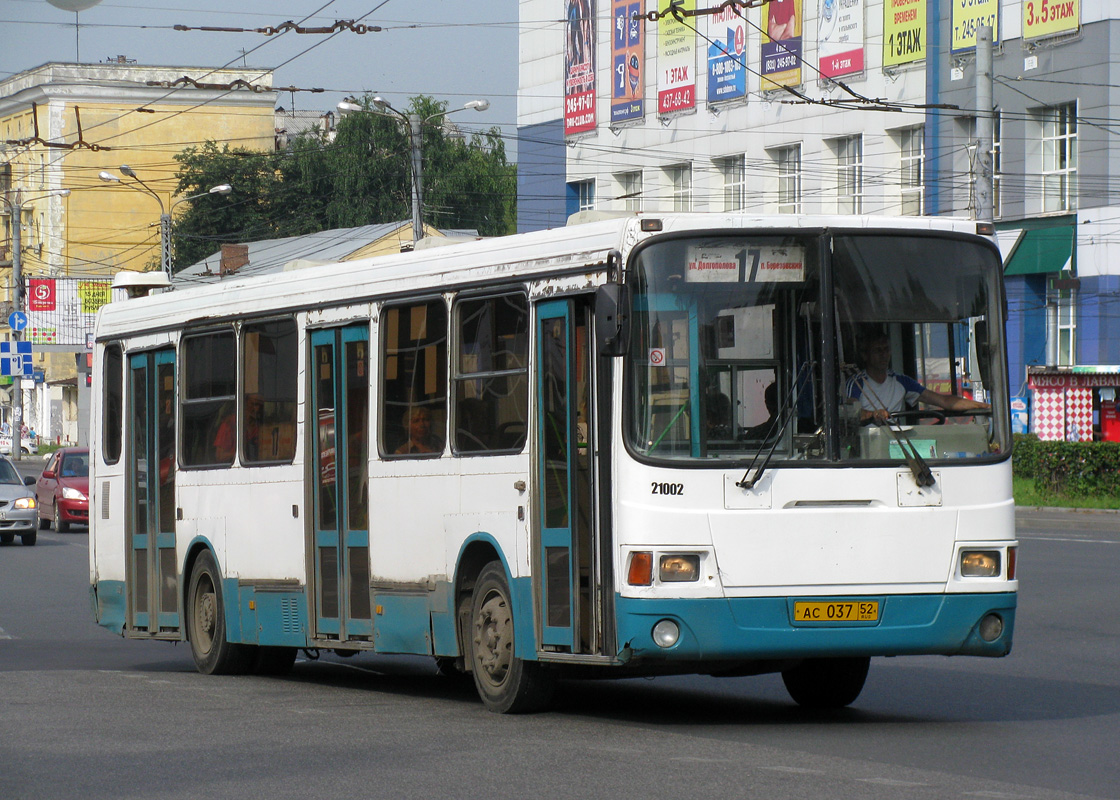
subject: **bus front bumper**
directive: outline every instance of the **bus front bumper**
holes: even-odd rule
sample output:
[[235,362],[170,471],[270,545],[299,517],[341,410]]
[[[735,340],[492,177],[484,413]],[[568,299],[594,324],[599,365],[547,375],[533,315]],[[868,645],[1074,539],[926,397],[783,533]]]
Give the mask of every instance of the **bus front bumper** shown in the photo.
[[[974,594],[811,597],[668,599],[639,599],[616,596],[620,658],[629,661],[717,661],[791,659],[848,656],[945,655],[1006,656],[1011,650],[1017,595],[1013,593],[978,593]],[[861,622],[794,622],[794,602],[803,601],[879,601],[877,620]],[[675,642],[665,647],[664,630],[672,631],[674,624],[680,633]],[[655,639],[655,627],[662,633],[660,646]]]

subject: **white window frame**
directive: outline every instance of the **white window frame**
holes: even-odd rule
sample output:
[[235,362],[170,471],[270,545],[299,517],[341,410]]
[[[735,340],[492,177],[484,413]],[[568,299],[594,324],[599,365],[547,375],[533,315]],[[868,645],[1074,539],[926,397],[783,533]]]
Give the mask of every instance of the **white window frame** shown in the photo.
[[[1077,305],[1078,299],[1078,293],[1076,289],[1056,289],[1047,281],[1047,301],[1056,303],[1058,320],[1057,366],[1072,366],[1077,363],[1076,354]],[[1062,273],[1064,277],[1069,273]]]
[[693,210],[692,169],[691,164],[687,163],[666,167],[664,170],[670,194],[671,204],[671,210],[675,212],[689,212]]
[[1040,158],[1040,173],[1042,177],[1042,211],[1047,212],[1071,211],[1077,209],[1077,170],[1078,166],[1077,101],[1041,108],[1036,112],[1039,124],[1041,145]]
[[921,216],[924,212],[924,125],[898,130],[900,165],[899,175],[900,195],[900,214],[905,215]]
[[776,204],[778,213],[798,214],[802,213],[802,174],[801,143],[775,148],[769,151],[775,166],[777,178]]
[[614,177],[619,186],[618,196],[623,200],[623,210],[630,212],[641,212],[643,208],[643,175],[641,170],[620,173],[616,173]]
[[587,179],[574,182],[578,197],[577,210],[581,212],[586,211],[591,211],[595,209],[595,179]]
[[746,207],[746,159],[744,155],[734,155],[713,160],[715,165],[722,178],[723,186],[723,210],[728,212],[741,210]]
[[854,135],[834,140],[834,150],[836,154],[836,204],[837,212],[843,214],[863,214],[863,135]]

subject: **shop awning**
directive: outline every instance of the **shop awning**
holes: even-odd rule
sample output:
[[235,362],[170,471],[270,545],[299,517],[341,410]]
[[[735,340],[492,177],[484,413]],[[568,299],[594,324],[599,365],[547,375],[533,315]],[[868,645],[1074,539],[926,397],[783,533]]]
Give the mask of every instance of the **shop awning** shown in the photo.
[[1022,236],[1006,261],[1005,276],[1059,273],[1070,264],[1073,250],[1074,228],[1068,224],[1063,226],[1024,230]]

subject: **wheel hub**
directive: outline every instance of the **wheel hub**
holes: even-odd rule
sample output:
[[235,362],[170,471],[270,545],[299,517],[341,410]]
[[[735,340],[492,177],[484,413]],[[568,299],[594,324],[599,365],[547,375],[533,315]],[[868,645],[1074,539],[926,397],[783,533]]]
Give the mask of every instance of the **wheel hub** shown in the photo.
[[492,683],[499,684],[506,678],[512,658],[512,620],[508,610],[508,605],[501,596],[496,595],[488,598],[482,605],[476,627],[474,644],[478,665]]

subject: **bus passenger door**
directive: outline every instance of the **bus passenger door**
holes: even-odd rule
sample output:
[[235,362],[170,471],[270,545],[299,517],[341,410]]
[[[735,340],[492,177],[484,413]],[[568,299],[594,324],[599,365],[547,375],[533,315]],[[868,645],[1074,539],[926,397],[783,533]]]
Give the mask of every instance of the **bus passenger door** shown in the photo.
[[178,632],[180,624],[178,602],[179,590],[175,521],[175,480],[177,464],[175,421],[176,393],[175,352],[167,349],[130,356],[130,457],[128,546],[129,628],[154,634]]
[[536,576],[540,606],[541,643],[554,652],[597,653],[602,649],[601,567],[593,534],[595,510],[592,474],[591,353],[590,304],[585,297],[541,302],[537,307],[536,352],[536,483],[534,495],[537,514],[535,529]]
[[316,633],[318,637],[365,640],[372,639],[370,595],[368,500],[369,368],[368,326],[357,325],[311,332],[313,376],[310,429],[314,431],[314,453],[310,468],[315,471],[313,555],[315,572]]

